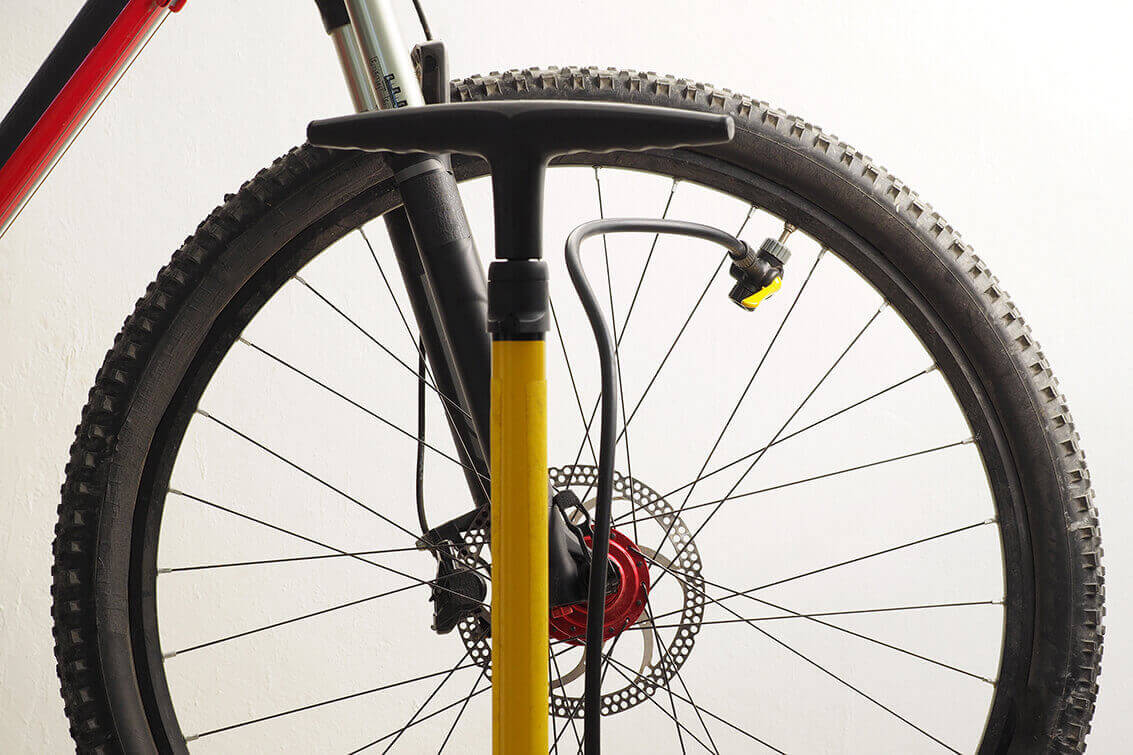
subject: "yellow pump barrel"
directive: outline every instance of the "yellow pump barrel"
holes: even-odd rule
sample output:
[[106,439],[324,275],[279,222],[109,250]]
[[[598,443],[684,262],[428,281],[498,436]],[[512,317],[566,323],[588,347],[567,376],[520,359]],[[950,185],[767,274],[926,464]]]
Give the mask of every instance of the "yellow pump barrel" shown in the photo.
[[544,340],[493,340],[492,348],[491,409],[492,593],[493,755],[529,755],[546,750],[548,741],[548,653],[549,641],[547,420]]

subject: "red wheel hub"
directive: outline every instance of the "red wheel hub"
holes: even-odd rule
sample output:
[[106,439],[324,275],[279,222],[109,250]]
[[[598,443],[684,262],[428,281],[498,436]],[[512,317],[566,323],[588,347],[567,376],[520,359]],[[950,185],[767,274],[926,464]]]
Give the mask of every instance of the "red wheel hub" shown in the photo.
[[[609,640],[634,623],[644,611],[650,585],[650,578],[646,560],[632,540],[616,530],[610,530],[609,559],[616,567],[619,578],[617,588],[606,595],[603,628],[604,639]],[[586,601],[576,604],[553,608],[550,617],[550,634],[552,638],[577,645],[584,645],[588,608]],[[585,540],[590,543],[591,537]]]

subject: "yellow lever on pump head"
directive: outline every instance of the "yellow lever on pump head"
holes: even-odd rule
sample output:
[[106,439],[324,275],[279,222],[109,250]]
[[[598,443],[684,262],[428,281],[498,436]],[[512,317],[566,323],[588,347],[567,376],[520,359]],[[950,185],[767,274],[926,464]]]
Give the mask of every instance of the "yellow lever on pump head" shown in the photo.
[[741,300],[740,305],[746,309],[753,310],[766,298],[779,291],[782,286],[782,277],[775,277],[772,282],[754,294]]

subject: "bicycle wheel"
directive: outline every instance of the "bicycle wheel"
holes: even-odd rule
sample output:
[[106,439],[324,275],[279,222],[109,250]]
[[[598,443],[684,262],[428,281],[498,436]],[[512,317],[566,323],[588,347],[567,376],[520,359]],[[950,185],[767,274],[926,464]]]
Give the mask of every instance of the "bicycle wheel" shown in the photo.
[[[597,215],[658,215],[717,224],[754,241],[786,232],[793,252],[782,291],[748,315],[730,304],[721,256],[692,242],[652,237],[611,239],[584,250],[617,330],[622,415],[615,510],[619,556],[647,565],[646,609],[608,643],[603,705],[607,747],[641,751],[1081,752],[1096,697],[1103,595],[1100,539],[1088,474],[1068,410],[1037,344],[995,279],[939,215],[873,161],[802,120],[726,90],[675,78],[610,69],[552,67],[474,77],[454,84],[453,99],[540,98],[602,99],[729,112],[738,124],[734,142],[704,150],[569,156],[548,171],[547,253],[555,280],[550,342],[551,482],[589,502],[594,471],[588,432],[597,391],[594,349],[556,252],[568,229]],[[324,151],[304,145],[278,160],[206,218],[140,299],[97,375],[68,464],[55,546],[53,611],[59,676],[73,736],[81,750],[165,751],[334,750],[485,751],[490,743],[488,644],[472,615],[446,636],[430,630],[429,585],[436,561],[414,547],[415,345],[379,225],[365,226],[400,203],[383,155]],[[566,614],[557,616],[549,661],[555,751],[575,748],[580,725],[580,655]],[[469,507],[463,471],[432,396],[427,501],[430,522],[441,522]],[[479,240],[490,240],[490,195],[481,161],[457,157],[454,163]],[[489,583],[490,546],[472,566]]]

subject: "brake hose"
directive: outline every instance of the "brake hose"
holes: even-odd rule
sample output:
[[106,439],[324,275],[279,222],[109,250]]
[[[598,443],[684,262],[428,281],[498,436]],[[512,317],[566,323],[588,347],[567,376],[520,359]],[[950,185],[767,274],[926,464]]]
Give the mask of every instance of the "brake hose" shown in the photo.
[[706,225],[674,220],[625,218],[595,220],[580,225],[571,232],[565,244],[565,258],[570,277],[588,318],[596,340],[601,372],[601,405],[597,492],[591,547],[592,557],[588,588],[588,607],[585,640],[584,742],[586,755],[600,755],[602,652],[616,438],[617,405],[616,358],[613,334],[603,315],[597,298],[582,267],[579,250],[582,241],[594,236],[615,233],[647,232],[680,235],[702,239],[725,247],[733,260],[733,274],[751,272],[756,279],[774,272],[781,276],[782,264],[774,266],[775,259],[768,260],[745,242],[726,232]]

